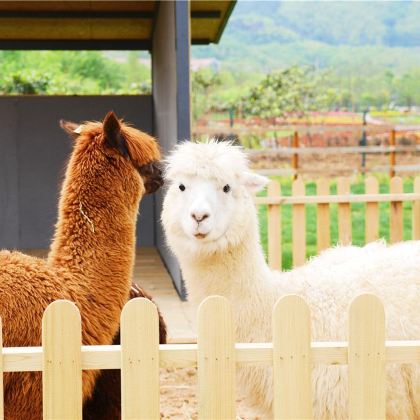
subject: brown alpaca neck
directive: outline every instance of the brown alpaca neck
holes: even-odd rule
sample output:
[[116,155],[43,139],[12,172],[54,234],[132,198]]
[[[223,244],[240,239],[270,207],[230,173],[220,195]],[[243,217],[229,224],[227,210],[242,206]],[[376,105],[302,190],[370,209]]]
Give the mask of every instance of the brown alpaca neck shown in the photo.
[[[107,303],[115,304],[122,307],[127,298],[130,286],[135,254],[135,228],[138,203],[125,203],[123,189],[117,187],[120,183],[111,179],[112,175],[108,170],[107,179],[98,180],[85,175],[81,177],[73,177],[69,168],[63,187],[62,195],[59,205],[59,216],[54,237],[48,259],[49,265],[62,271],[65,278],[66,286],[74,300],[80,302],[82,306],[86,303],[93,304],[103,296]],[[99,306],[104,303],[98,302]]]

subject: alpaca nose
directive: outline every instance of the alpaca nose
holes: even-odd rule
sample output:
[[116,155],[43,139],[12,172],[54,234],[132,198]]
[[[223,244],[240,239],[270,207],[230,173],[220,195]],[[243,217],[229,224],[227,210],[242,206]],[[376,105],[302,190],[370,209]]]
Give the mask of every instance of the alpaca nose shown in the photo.
[[196,211],[191,213],[191,217],[198,223],[199,223],[209,217],[209,214],[204,212],[198,212]]

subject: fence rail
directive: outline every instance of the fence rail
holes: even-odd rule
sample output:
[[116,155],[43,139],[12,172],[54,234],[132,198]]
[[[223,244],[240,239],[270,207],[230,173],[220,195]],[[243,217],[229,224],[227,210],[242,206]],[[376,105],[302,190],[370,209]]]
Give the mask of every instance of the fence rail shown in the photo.
[[365,181],[365,194],[350,194],[350,180],[346,178],[339,178],[337,182],[337,195],[329,195],[330,185],[328,180],[322,179],[317,182],[317,195],[305,196],[305,185],[300,178],[292,182],[292,196],[282,196],[279,183],[275,181],[271,181],[268,188],[266,197],[256,197],[254,202],[258,205],[268,205],[268,261],[270,266],[275,269],[282,269],[282,242],[281,233],[282,229],[281,212],[282,205],[292,205],[292,214],[293,266],[303,265],[306,259],[306,228],[305,205],[310,204],[317,204],[317,247],[318,253],[331,246],[330,235],[330,204],[338,204],[338,238],[340,244],[349,244],[352,240],[352,224],[351,203],[366,203],[365,232],[366,243],[379,239],[379,203],[390,202],[390,242],[394,243],[403,240],[403,202],[413,202],[412,213],[412,239],[420,240],[420,176],[414,180],[414,193],[403,193],[403,180],[399,177],[390,178],[390,194],[380,194],[377,178],[367,177]]
[[[135,299],[126,304],[121,317],[121,346],[80,346],[80,315],[76,305],[67,301],[56,301],[47,308],[43,322],[43,346],[28,348],[2,348],[3,372],[43,371],[43,384],[44,418],[63,418],[82,419],[82,369],[121,369],[122,381],[122,418],[159,418],[159,367],[198,367],[198,418],[235,419],[235,369],[255,365],[274,366],[274,413],[276,418],[312,416],[312,392],[310,381],[312,366],[319,364],[349,364],[349,410],[357,418],[385,418],[385,363],[420,363],[420,341],[385,341],[383,306],[374,295],[360,295],[350,305],[348,342],[311,342],[309,307],[301,297],[285,296],[277,302],[273,312],[273,343],[235,343],[232,311],[229,302],[221,297],[208,297],[200,306],[198,315],[199,321],[198,344],[158,344],[158,319],[156,309],[147,299]],[[3,399],[0,399],[0,418],[3,412]]]

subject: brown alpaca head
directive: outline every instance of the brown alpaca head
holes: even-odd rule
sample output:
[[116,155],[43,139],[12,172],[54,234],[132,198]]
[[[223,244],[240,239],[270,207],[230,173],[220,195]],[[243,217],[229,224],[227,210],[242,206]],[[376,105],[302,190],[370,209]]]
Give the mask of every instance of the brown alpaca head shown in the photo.
[[[88,162],[93,163],[100,161],[101,166],[105,163],[117,170],[125,181],[132,181],[141,178],[143,186],[143,193],[153,193],[164,184],[159,163],[160,155],[159,146],[154,138],[126,124],[111,111],[107,114],[102,123],[98,122],[86,122],[80,125],[72,122],[61,120],[60,125],[75,141],[75,151],[80,160],[89,159]],[[90,165],[85,163],[81,166]]]

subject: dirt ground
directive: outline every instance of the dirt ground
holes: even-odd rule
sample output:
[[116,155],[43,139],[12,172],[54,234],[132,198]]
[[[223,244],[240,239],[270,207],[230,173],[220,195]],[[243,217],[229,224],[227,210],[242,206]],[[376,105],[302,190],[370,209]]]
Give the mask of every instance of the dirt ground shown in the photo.
[[[360,154],[348,154],[332,155],[301,155],[299,158],[299,173],[306,177],[312,178],[323,176],[333,177],[340,176],[350,176],[360,172],[361,164],[361,158]],[[253,169],[272,169],[276,168],[287,169],[291,169],[291,157],[278,154],[266,154],[262,153],[251,157],[251,164]],[[370,154],[366,156],[366,167],[369,173],[374,167],[385,167],[389,165],[389,155]],[[396,165],[420,165],[420,153],[401,153],[396,155]],[[397,175],[405,176],[406,175],[417,175],[418,172],[408,171],[406,172],[398,172]]]
[[[182,420],[197,419],[197,372],[195,368],[185,368],[177,369],[173,368],[169,369],[161,369],[160,376],[161,385],[160,386],[160,402],[161,418],[164,419]],[[237,419],[250,420],[262,420],[264,419],[260,416],[248,405],[243,397],[239,397],[236,404],[237,410]]]

